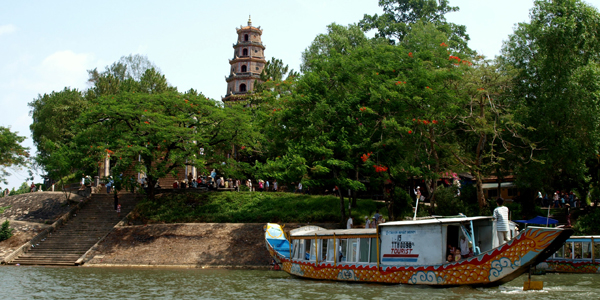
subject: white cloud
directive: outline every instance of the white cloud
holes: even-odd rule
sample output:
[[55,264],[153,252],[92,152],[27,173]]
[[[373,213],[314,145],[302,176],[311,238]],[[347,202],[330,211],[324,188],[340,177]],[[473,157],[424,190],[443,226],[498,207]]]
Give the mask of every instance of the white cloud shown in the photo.
[[93,54],[75,53],[69,50],[65,51],[56,52],[45,58],[42,62],[40,66],[36,68],[38,73],[40,76],[40,82],[54,90],[60,90],[65,87],[84,89],[88,78],[87,70],[93,68],[95,63]]
[[16,26],[12,25],[13,24],[9,24],[7,25],[1,25],[0,28],[0,36],[4,34],[9,34],[17,30]]

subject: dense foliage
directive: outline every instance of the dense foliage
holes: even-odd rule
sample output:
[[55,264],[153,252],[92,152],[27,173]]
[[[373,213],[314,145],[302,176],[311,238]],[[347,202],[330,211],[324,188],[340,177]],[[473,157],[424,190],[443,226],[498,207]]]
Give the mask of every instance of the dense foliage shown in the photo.
[[13,132],[8,128],[0,126],[0,182],[7,184],[6,177],[10,175],[8,168],[27,166],[29,154],[28,149],[20,144],[25,140],[25,137],[17,135],[17,132]]
[[[337,209],[337,199],[332,196],[315,196],[285,193],[231,192],[222,192],[218,193],[211,193],[165,194],[155,200],[145,200],[137,206],[135,216],[145,221],[154,222],[230,222],[241,223],[284,222],[288,223],[292,222],[313,223],[328,222],[339,219],[339,213]],[[355,209],[354,225],[364,224],[364,216],[372,216],[379,207],[377,202],[370,200],[358,200],[358,205]],[[383,208],[380,212],[386,219],[387,211]]]

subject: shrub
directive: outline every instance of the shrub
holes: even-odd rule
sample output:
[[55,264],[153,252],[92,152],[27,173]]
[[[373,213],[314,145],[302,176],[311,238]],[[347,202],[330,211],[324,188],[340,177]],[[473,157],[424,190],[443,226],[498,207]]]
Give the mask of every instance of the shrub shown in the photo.
[[[265,222],[316,222],[321,223],[340,222],[339,198],[331,196],[305,195],[286,193],[234,192],[210,192],[199,194],[192,193],[182,194],[164,194],[153,201],[146,199],[137,204],[135,213],[143,222],[164,222],[168,223],[183,222],[232,222],[236,223]],[[355,220],[361,219],[365,216],[370,216],[379,208],[382,215],[387,219],[387,209],[379,207],[378,203],[368,199],[358,199],[356,207],[352,208],[352,214]]]
[[12,232],[14,229],[9,227],[9,221],[7,220],[1,225],[0,230],[0,241],[3,241],[8,239],[13,235]]
[[595,235],[600,234],[600,222],[597,221],[600,219],[600,209],[594,208],[588,213],[579,217],[573,226],[576,235]]
[[437,206],[435,210],[436,215],[448,216],[457,215],[460,213],[462,213],[466,215],[470,215],[469,205],[463,201],[462,197],[457,196],[457,188],[453,186],[448,187],[439,187],[435,192],[435,197]]

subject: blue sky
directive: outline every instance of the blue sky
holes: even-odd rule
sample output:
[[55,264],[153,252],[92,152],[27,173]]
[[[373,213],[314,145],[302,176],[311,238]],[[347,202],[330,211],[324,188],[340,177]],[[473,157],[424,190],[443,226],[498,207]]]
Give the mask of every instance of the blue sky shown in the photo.
[[[220,99],[226,92],[225,77],[229,71],[228,59],[232,58],[232,45],[236,40],[236,27],[246,24],[250,14],[254,25],[264,29],[262,39],[266,47],[265,56],[280,58],[293,69],[298,71],[302,52],[318,34],[325,33],[327,24],[336,23],[344,25],[357,22],[366,14],[382,13],[375,0],[351,0],[215,1],[58,1],[1,1],[0,6],[0,125],[9,127],[28,138],[24,144],[33,149],[29,128],[31,121],[27,104],[40,94],[61,90],[66,86],[83,90],[88,88],[86,70],[96,68],[102,69],[127,54],[145,54],[166,76],[170,84],[182,91],[193,88],[214,99]],[[470,47],[491,58],[498,54],[503,41],[511,34],[516,23],[527,21],[529,11],[533,6],[533,0],[450,0],[450,5],[460,6],[460,12],[449,14],[446,18],[452,22],[465,25],[471,38]],[[14,175],[9,178],[9,188],[18,187],[27,176],[26,170],[13,170]],[[596,8],[600,7],[600,0],[586,1]]]

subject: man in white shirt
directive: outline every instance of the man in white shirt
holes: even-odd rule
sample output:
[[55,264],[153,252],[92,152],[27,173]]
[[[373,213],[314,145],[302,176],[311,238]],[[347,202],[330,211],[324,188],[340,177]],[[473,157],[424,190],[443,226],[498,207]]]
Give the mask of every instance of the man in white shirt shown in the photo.
[[460,253],[463,258],[465,258],[469,257],[469,252],[470,254],[469,247],[469,242],[466,238],[465,236],[461,236],[460,245]]
[[500,246],[501,245],[509,241],[509,234],[508,236],[509,228],[509,211],[507,207],[503,205],[503,201],[504,202],[502,198],[498,198],[496,201],[498,207],[494,210],[493,214],[494,220],[496,220],[497,233],[499,242]]
[[371,223],[368,216],[365,216],[365,228],[371,228]]
[[347,222],[347,229],[351,229],[353,224],[352,216],[351,218],[350,216]]

